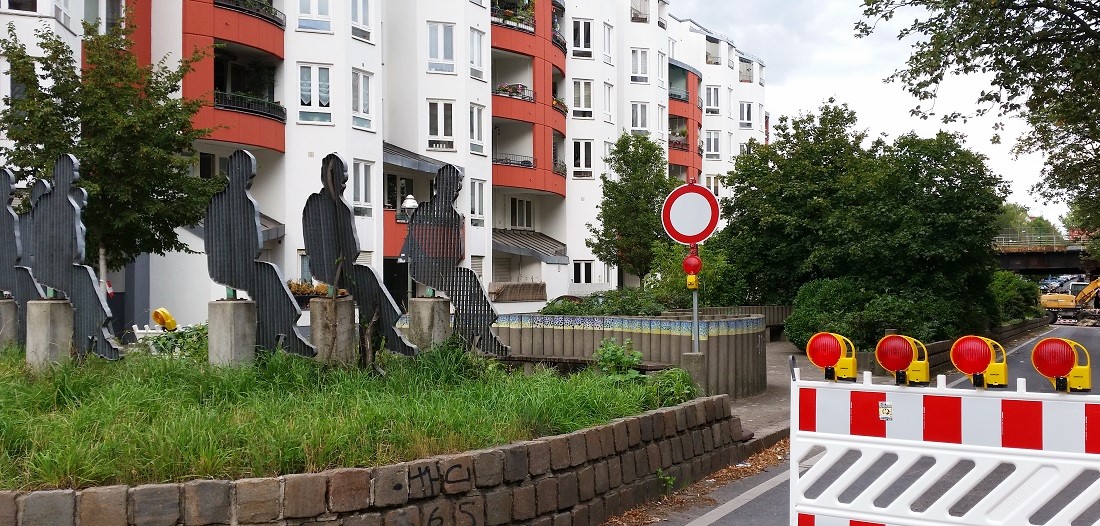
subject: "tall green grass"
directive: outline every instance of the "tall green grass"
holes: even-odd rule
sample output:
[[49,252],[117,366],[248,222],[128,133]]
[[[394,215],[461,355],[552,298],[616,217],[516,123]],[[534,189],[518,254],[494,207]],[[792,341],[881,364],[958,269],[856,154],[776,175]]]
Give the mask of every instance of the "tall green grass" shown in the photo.
[[472,357],[453,344],[429,351],[414,359],[390,355],[384,357],[384,378],[367,371],[326,366],[283,353],[265,355],[252,367],[218,368],[186,356],[155,356],[133,352],[118,363],[89,358],[84,364],[65,363],[36,374],[25,369],[23,353],[11,348],[0,353],[0,489],[27,489],[179,481],[195,478],[239,478],[321,470],[341,466],[370,466],[483,447],[583,428],[642,411],[647,402],[644,384],[619,382],[592,371],[566,377],[545,370],[529,375],[507,372],[494,361]]

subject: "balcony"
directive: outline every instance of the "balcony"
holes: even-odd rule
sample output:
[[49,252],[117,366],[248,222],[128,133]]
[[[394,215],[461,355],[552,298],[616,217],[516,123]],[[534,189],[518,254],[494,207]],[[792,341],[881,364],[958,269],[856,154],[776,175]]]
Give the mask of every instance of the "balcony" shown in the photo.
[[281,28],[285,28],[285,15],[280,11],[272,6],[270,1],[256,0],[214,0],[214,4],[217,6],[241,12],[261,19],[271,23]]
[[660,28],[665,29],[667,28],[667,23],[666,19],[662,18],[658,18],[658,19],[657,23]]
[[706,63],[709,65],[720,65],[721,61],[720,56],[707,53],[706,56]]
[[506,83],[500,83],[492,89],[492,94],[533,102],[535,99],[535,93],[525,85],[517,83],[512,84]]
[[507,7],[501,7],[493,6],[490,11],[492,23],[498,25],[531,33],[535,33],[535,19],[533,11],[529,8],[521,8],[517,6]]
[[682,88],[670,86],[668,90],[670,99],[683,101],[684,102],[689,102],[690,100],[689,94],[687,88]]
[[516,166],[527,168],[535,168],[535,160],[533,156],[528,156],[515,154],[494,152],[492,156],[492,163],[497,165]]
[[648,0],[632,0],[630,9],[632,22],[641,23],[648,23],[650,17],[649,12]]
[[568,168],[566,164],[559,160],[554,162],[553,172],[564,177],[568,174]]
[[279,103],[256,97],[235,93],[228,93],[220,91],[214,91],[215,108],[237,111],[261,116],[285,123],[286,119],[286,109]]
[[561,51],[566,52],[567,50],[567,42],[565,38],[562,34],[558,29],[554,29],[552,33],[552,41],[554,45],[558,47]]
[[564,100],[557,97],[553,97],[552,107],[557,111],[563,115],[568,115],[568,107]]
[[670,148],[683,151],[688,151],[688,140],[686,136],[678,136],[670,135],[668,142]]

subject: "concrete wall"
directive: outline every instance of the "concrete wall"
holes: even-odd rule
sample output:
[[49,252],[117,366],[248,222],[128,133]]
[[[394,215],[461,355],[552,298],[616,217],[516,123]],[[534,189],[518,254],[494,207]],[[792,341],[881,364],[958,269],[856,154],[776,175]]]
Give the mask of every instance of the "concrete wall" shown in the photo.
[[0,526],[185,525],[235,524],[268,525],[324,524],[334,526],[393,524],[454,524],[472,526],[515,524],[596,525],[643,502],[659,499],[666,489],[657,473],[674,477],[677,488],[689,485],[743,457],[736,442],[741,436],[740,420],[732,416],[728,396],[703,398],[576,432],[487,449],[369,468],[345,468],[316,473],[236,480],[198,480],[184,483],[25,492],[0,491]]

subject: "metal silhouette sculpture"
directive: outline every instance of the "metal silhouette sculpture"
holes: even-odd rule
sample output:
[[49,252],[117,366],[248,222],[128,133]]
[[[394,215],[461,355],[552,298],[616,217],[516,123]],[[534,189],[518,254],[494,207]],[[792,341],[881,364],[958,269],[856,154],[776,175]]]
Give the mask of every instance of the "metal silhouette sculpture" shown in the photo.
[[205,222],[205,249],[207,256],[209,274],[214,281],[229,288],[246,291],[250,299],[256,302],[258,322],[257,343],[260,348],[274,350],[280,346],[288,352],[309,357],[315,356],[314,347],[300,334],[297,324],[301,311],[290,292],[279,268],[270,262],[257,261],[262,249],[262,237],[257,206],[249,191],[256,172],[255,157],[243,150],[237,150],[229,159],[228,172],[229,182],[225,189],[214,195],[208,207]]
[[509,347],[500,342],[490,327],[498,318],[477,276],[471,269],[458,266],[465,256],[463,234],[464,219],[453,206],[461,189],[463,177],[457,168],[446,164],[437,173],[435,184],[436,192],[427,203],[422,204],[412,213],[403,252],[408,257],[411,277],[419,283],[444,292],[451,299],[455,312],[453,330],[469,343],[483,352],[503,356],[509,354]]
[[55,161],[51,183],[40,179],[32,192],[32,205],[29,215],[30,226],[29,245],[23,245],[25,252],[21,259],[28,263],[34,278],[40,285],[57,290],[69,300],[74,310],[73,348],[80,357],[90,351],[104,358],[113,360],[120,358],[121,350],[109,326],[112,315],[92,268],[83,264],[85,253],[85,228],[81,220],[81,213],[87,202],[87,191],[74,185],[79,181],[79,164],[74,156],[65,153]]
[[309,196],[303,211],[303,229],[310,270],[314,277],[331,286],[348,290],[356,302],[361,327],[370,322],[377,313],[387,348],[392,352],[408,355],[414,355],[418,349],[395,329],[402,312],[382,284],[382,280],[371,266],[354,264],[359,254],[359,244],[351,208],[343,197],[348,177],[347,164],[335,153],[323,158],[321,170],[322,190]]
[[16,321],[16,337],[20,344],[26,344],[26,306],[28,301],[46,297],[40,285],[35,281],[29,268],[23,264],[23,242],[19,216],[11,206],[14,198],[15,175],[6,168],[0,168],[0,196],[3,200],[3,209],[0,213],[0,247],[4,247],[0,252],[0,291],[8,291],[17,303],[18,317]]

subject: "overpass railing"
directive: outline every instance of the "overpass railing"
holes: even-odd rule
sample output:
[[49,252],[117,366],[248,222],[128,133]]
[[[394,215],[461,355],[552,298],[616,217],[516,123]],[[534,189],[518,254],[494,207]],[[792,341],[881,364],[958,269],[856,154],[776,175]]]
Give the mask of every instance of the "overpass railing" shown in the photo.
[[1043,247],[1064,246],[1068,244],[1066,240],[1059,235],[1055,234],[1047,234],[1031,233],[1024,230],[1003,230],[994,239],[994,244],[998,247]]

